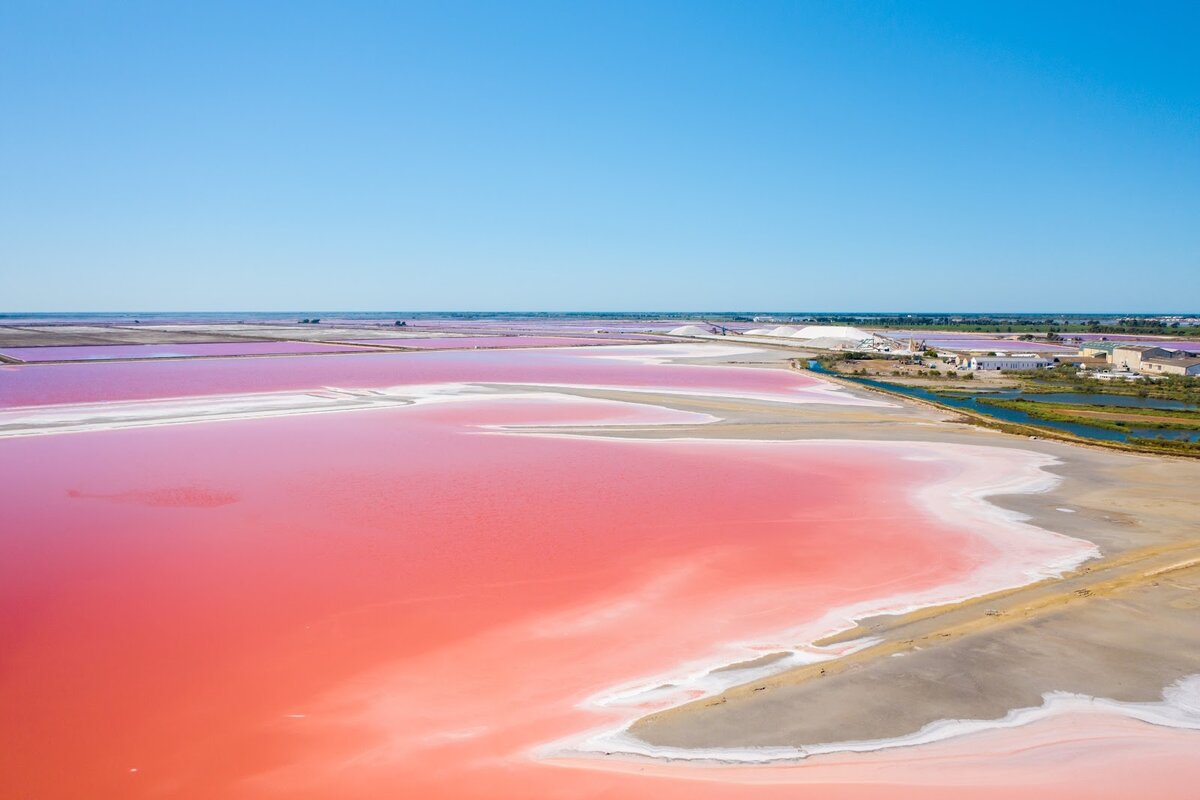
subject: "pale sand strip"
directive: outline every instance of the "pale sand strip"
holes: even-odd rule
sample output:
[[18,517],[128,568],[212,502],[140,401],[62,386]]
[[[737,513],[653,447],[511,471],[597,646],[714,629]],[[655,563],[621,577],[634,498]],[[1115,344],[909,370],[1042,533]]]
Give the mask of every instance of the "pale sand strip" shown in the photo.
[[[376,411],[449,403],[520,401],[528,403],[570,403],[583,406],[624,406],[644,410],[645,425],[689,424],[702,425],[717,421],[717,417],[699,412],[648,406],[644,404],[571,395],[553,391],[512,391],[509,386],[491,387],[467,384],[434,384],[352,390],[329,388],[311,392],[290,392],[85,404],[70,404],[0,410],[0,438],[8,438],[239,420],[326,413]],[[604,427],[615,423],[591,422],[588,427]]]
[[[1177,677],[1200,673],[1200,653],[1194,646],[1200,559],[1178,555],[1196,550],[1197,542],[1170,549],[1156,548],[1115,558],[1103,569],[1091,565],[1073,575],[947,607],[926,608],[905,616],[869,621],[864,627],[814,644],[831,648],[844,638],[873,634],[870,644],[834,661],[792,670],[737,687],[714,698],[642,719],[629,730],[596,735],[572,745],[578,751],[733,763],[789,761],[821,753],[863,751],[916,744],[986,729],[1010,727],[1086,707],[1173,727],[1200,728],[1200,680]],[[1156,649],[1147,652],[1131,646],[1130,623],[1143,625],[1138,642],[1153,641]],[[1158,699],[1162,685],[1177,686]],[[1039,691],[1045,684],[1071,687]]]
[[1016,728],[1059,715],[1085,713],[1105,713],[1165,727],[1200,731],[1200,675],[1193,675],[1175,682],[1164,689],[1160,700],[1151,702],[1125,702],[1068,692],[1056,691],[1043,694],[1039,705],[1011,710],[998,719],[938,719],[915,732],[890,738],[867,740],[853,740],[799,746],[715,747],[677,747],[652,745],[625,730],[595,736],[560,751],[545,751],[544,757],[577,758],[588,755],[716,765],[789,764],[816,756],[840,753],[862,753],[929,744],[971,734]]
[[[479,397],[542,398],[568,393],[577,398],[633,403],[677,412],[675,423],[707,424],[720,418],[707,412],[674,407],[660,399],[667,396],[675,401],[707,403],[716,395],[733,404],[757,401],[773,405],[811,404],[895,408],[897,404],[885,398],[867,398],[827,381],[788,390],[719,394],[708,388],[652,388],[510,381],[499,383],[457,382],[365,388],[327,387],[309,391],[292,391],[0,408],[0,438],[209,422],[318,413],[376,410],[420,403],[461,401]],[[595,359],[626,361],[704,371],[714,366],[729,365],[728,359],[754,352],[740,348],[690,345],[641,345],[590,355]],[[778,368],[783,364],[769,361],[754,366]],[[661,410],[658,419],[647,419],[646,425],[663,424]]]
[[[855,628],[856,620],[883,614],[897,615],[1013,589],[1072,570],[1100,553],[1096,545],[1026,524],[1022,514],[997,507],[988,498],[1000,494],[1050,491],[1060,480],[1044,470],[1057,461],[1045,455],[1021,450],[946,443],[809,440],[788,442],[747,440],[744,444],[776,452],[779,459],[802,459],[810,446],[862,449],[865,456],[902,460],[939,460],[955,465],[948,477],[923,487],[916,499],[926,511],[954,526],[970,525],[973,535],[996,553],[962,578],[922,591],[875,598],[852,606],[833,609],[821,617],[770,635],[769,642],[796,642],[789,648],[734,669],[727,665],[737,659],[749,659],[769,646],[761,642],[730,642],[717,647],[706,657],[692,659],[675,672],[647,676],[596,694],[583,705],[609,709],[626,709],[633,715],[648,702],[660,703],[695,695],[727,697],[739,691],[731,687],[754,680],[753,693],[763,690],[758,684],[772,676],[802,670],[819,670],[874,648],[879,639],[871,632],[856,630],[854,636],[818,641],[818,637]],[[632,750],[624,728],[583,734],[539,749],[541,757],[569,756],[581,752],[649,752],[645,743]],[[721,448],[723,442],[693,438],[689,444]]]
[[[1106,557],[1073,575],[1009,592],[1011,596],[924,609],[912,615],[868,620],[847,636],[872,636],[871,646],[814,667],[799,665],[765,681],[759,677],[726,693],[646,717],[632,726],[637,745],[620,736],[601,741],[596,752],[656,753],[665,758],[733,759],[796,758],[798,754],[896,746],[977,729],[978,725],[1017,725],[1082,704],[1154,722],[1190,727],[1195,719],[1195,686],[1187,677],[1200,672],[1200,560],[1200,466],[1193,461],[1126,454],[1041,440],[1035,441],[960,425],[943,424],[937,411],[907,405],[898,410],[856,414],[828,408],[814,409],[805,421],[789,420],[749,407],[704,430],[704,437],[902,439],[985,444],[1051,454],[1062,463],[1047,468],[1064,478],[1060,485],[1045,493],[990,498],[996,505],[1026,513],[1034,524],[1095,542]],[[641,430],[621,433],[651,438],[680,434]],[[1164,703],[1175,710],[1137,715]],[[1163,699],[1164,687],[1181,686]]]
[[[633,728],[651,747],[730,752],[771,746],[796,751],[836,742],[902,741],[930,728],[949,730],[940,720],[1007,720],[1012,709],[1060,708],[1055,692],[1115,699],[1111,711],[1159,701],[1163,688],[1200,669],[1189,656],[1200,652],[1200,626],[1195,624],[1199,585],[1190,554],[1181,556],[1184,567],[1159,562],[1110,596],[1084,587],[1060,608],[1048,603],[1036,614],[991,615],[976,602],[916,612],[937,629],[901,657],[875,658],[890,644],[910,638],[903,626],[920,620],[891,617],[863,622],[867,646],[852,653],[854,670],[819,678],[804,672],[804,665],[774,677],[771,690],[754,691],[761,682],[735,689],[718,705],[691,704],[643,720]],[[947,423],[945,414],[907,404],[871,404],[856,408],[819,404],[759,403],[736,398],[575,387],[571,394],[649,404],[721,417],[722,422],[689,426],[614,426],[606,432],[590,426],[574,433],[654,439],[690,435],[721,439],[821,439],[958,443],[1041,452],[1062,463],[1046,467],[1064,478],[1060,485],[1045,493],[989,497],[991,504],[1028,514],[1030,523],[1098,544],[1107,559],[1136,548],[1164,550],[1196,536],[1200,507],[1194,488],[1200,484],[1200,464],[1025,439]],[[226,414],[184,413],[187,422],[339,409],[356,411],[361,400],[330,400],[319,393],[319,402],[302,401],[304,408],[225,409]],[[42,420],[41,426],[63,430],[120,427],[125,422],[76,416],[67,423]],[[955,613],[1008,623],[952,631]],[[143,424],[176,424],[172,421],[142,418]],[[18,435],[37,433],[35,424]],[[404,403],[393,397],[388,408]]]
[[[908,654],[883,653],[875,641],[851,654],[853,669],[845,678],[830,675],[829,662],[810,669],[783,652],[773,666],[793,668],[776,679],[796,684],[793,696],[763,684],[774,668],[743,674],[749,681],[715,700],[702,700],[647,717],[632,727],[640,743],[626,752],[650,747],[672,757],[701,757],[705,748],[727,752],[776,747],[791,752],[852,741],[870,742],[869,749],[908,741],[931,725],[941,732],[966,731],[972,726],[942,725],[943,720],[971,720],[1020,725],[1041,715],[1010,711],[1047,708],[1047,714],[1065,713],[1075,706],[1045,699],[1068,695],[1099,698],[1088,707],[1134,717],[1141,704],[1177,703],[1192,695],[1170,692],[1164,701],[1163,690],[1200,672],[1200,576],[1192,562],[1200,556],[1200,464],[1187,459],[1129,454],[1053,441],[1028,439],[952,422],[953,415],[908,402],[889,409],[817,407],[792,408],[726,400],[661,396],[636,399],[721,415],[724,421],[695,429],[614,428],[604,432],[566,429],[554,432],[658,439],[683,435],[722,439],[813,439],[919,441],[971,444],[1044,453],[1060,462],[1046,467],[1063,481],[1045,493],[991,496],[991,504],[1027,515],[1029,523],[1097,544],[1105,560],[1085,567],[1069,587],[1052,581],[1013,592],[1019,613],[1010,614],[975,602],[922,610],[934,629]],[[1122,565],[1132,552],[1129,575],[1102,593],[1089,586],[1092,571]],[[867,621],[849,636],[906,636],[893,616]],[[937,626],[952,626],[955,614],[1008,624],[966,628],[962,637]],[[584,735],[541,751],[577,761]],[[1026,607],[1027,591],[1057,594],[1059,602]],[[619,398],[622,393],[599,389],[592,396]],[[1180,718],[1172,712],[1157,718],[1163,725]],[[602,745],[592,755],[614,752]]]

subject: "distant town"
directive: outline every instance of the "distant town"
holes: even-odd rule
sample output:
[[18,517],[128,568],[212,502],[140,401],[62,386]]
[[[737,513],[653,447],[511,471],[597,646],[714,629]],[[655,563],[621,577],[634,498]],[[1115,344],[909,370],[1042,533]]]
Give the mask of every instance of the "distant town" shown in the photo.
[[[750,342],[781,345],[813,350],[896,358],[907,364],[936,360],[957,370],[994,371],[1023,371],[1068,365],[1077,367],[1080,373],[1103,380],[1142,380],[1148,377],[1200,375],[1200,338],[1193,347],[1174,345],[1191,343],[1160,340],[1137,341],[1132,334],[1114,334],[1117,339],[1098,334],[1065,335],[1051,331],[1036,335],[1031,333],[978,336],[968,325],[934,338],[916,330],[870,330],[848,325],[814,324],[797,328],[789,325],[743,330],[717,323],[707,326],[685,325],[669,331],[672,335],[700,338],[733,337]],[[1168,319],[1181,326],[1194,327],[1195,317],[1155,318],[1158,322]],[[1142,327],[1150,320],[1141,320],[1137,325],[1127,324],[1121,328]]]

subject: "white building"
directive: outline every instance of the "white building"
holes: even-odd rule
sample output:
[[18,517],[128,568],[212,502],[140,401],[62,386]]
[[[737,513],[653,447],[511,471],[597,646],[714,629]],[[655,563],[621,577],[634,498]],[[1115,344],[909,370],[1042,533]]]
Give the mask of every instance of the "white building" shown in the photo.
[[1009,355],[1005,356],[972,356],[968,365],[972,370],[1027,370],[1044,368],[1050,366],[1054,363],[1052,359],[1036,356]]

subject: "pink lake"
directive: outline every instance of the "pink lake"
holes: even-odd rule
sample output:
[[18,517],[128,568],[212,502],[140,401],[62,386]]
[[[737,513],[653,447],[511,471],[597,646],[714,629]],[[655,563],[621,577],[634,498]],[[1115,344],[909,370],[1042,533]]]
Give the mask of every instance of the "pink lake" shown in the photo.
[[346,342],[352,344],[383,345],[422,349],[477,349],[574,346],[612,344],[628,344],[628,340],[596,338],[510,335],[512,336],[452,336],[419,338],[353,339]]
[[1075,353],[1079,348],[1075,345],[1066,345],[1037,341],[1024,342],[1020,341],[980,338],[927,338],[922,340],[930,347],[956,350],[995,351],[1008,353],[1031,352],[1041,352],[1050,354],[1061,353]]
[[911,338],[935,348],[970,350],[993,350],[1007,352],[1075,352],[1078,348],[1073,344],[1051,343],[1044,340],[1024,341],[971,332],[919,331],[886,331],[885,335],[905,341]]
[[205,359],[73,364],[68,369],[58,365],[0,365],[0,407],[8,407],[301,390],[327,387],[373,388],[453,382],[508,383],[617,387],[646,390],[704,391],[782,401],[833,399],[852,403],[853,397],[812,376],[787,369],[747,369],[738,367],[656,363],[675,356],[699,356],[716,351],[702,349],[705,345],[638,345],[550,349],[509,349],[496,351],[374,352],[366,354],[253,359]]
[[1107,341],[1120,342],[1124,344],[1153,346],[1169,349],[1179,349],[1200,352],[1200,337],[1189,339],[1178,339],[1112,335],[1078,334],[1074,335],[1086,342]]
[[[751,644],[776,648],[839,607],[895,602],[973,585],[988,568],[1043,563],[1071,550],[1070,540],[940,515],[922,492],[1006,482],[1023,468],[1021,451],[896,443],[653,441],[519,433],[519,425],[696,422],[685,412],[553,395],[470,399],[380,410],[0,439],[0,464],[13,465],[0,485],[0,642],[0,775],[12,797],[65,798],[614,798],[802,798],[1123,797],[1139,788],[1181,798],[1199,776],[1192,735],[1110,720],[1058,721],[1015,738],[1010,731],[917,748],[756,770],[541,758],[539,747],[654,708],[637,694],[599,705],[594,698],[669,676],[686,695],[694,667]],[[610,349],[26,366],[0,370],[7,401],[45,398],[170,397],[199,387],[322,388],[334,377],[347,388],[402,383],[565,380],[587,384],[851,401],[808,375],[775,370],[654,363],[634,346],[613,357]]]
[[341,344],[283,341],[264,341],[260,342],[237,342],[170,344],[55,346],[5,348],[0,353],[27,363],[54,361],[76,361],[153,358],[181,358],[207,356],[233,356],[362,352],[363,348]]

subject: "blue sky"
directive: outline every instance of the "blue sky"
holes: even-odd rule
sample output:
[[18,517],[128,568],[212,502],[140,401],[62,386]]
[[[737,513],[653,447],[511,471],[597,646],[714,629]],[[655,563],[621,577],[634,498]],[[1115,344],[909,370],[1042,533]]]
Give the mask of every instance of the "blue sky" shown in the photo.
[[0,10],[0,310],[482,310],[796,309],[801,310],[1200,311],[1200,6],[1085,3],[664,3],[288,3],[8,2]]

